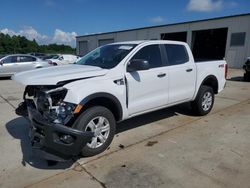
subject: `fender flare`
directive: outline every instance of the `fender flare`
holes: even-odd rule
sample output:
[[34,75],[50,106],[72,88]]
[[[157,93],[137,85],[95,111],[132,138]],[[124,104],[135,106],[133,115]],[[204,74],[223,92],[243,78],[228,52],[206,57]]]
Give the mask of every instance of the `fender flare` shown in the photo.
[[201,86],[205,84],[204,83],[209,79],[212,79],[216,81],[216,85],[214,86],[216,86],[216,90],[212,87],[214,91],[215,94],[219,93],[218,92],[218,83],[219,85],[218,80],[216,77],[217,76],[212,75],[208,75],[208,76],[204,78],[199,87],[199,91],[198,89],[199,92]]
[[119,100],[114,95],[107,93],[103,92],[100,92],[96,93],[89,95],[83,99],[80,103],[81,105],[85,105],[89,102],[95,99],[100,98],[105,98],[111,100],[118,110],[118,120],[122,120],[123,115],[123,111],[122,106]]

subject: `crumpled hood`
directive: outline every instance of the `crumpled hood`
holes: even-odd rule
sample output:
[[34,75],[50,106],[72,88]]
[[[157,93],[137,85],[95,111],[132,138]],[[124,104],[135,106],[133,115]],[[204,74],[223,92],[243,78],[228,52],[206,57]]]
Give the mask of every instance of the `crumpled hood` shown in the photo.
[[53,67],[43,68],[30,71],[21,72],[16,74],[12,76],[12,80],[14,80],[24,85],[55,85],[60,82],[64,81],[81,79],[105,75],[108,71],[107,69],[104,69],[97,67],[85,65],[80,65],[73,64],[69,65],[55,66]]

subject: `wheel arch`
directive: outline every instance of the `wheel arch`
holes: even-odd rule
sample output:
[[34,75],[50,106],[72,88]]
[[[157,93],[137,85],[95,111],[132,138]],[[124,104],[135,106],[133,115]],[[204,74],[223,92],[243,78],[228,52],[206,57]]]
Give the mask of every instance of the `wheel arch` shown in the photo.
[[205,79],[204,79],[200,85],[199,90],[200,88],[200,87],[206,85],[204,86],[208,86],[212,88],[215,94],[218,94],[218,85],[219,87],[218,82],[218,78],[217,80],[216,76],[212,75],[207,76]]
[[80,103],[80,104],[84,106],[83,110],[84,110],[90,107],[98,105],[103,106],[109,109],[113,114],[116,120],[117,121],[118,121],[122,120],[123,114],[122,106],[119,100],[114,95],[107,93],[101,92],[99,93],[95,93],[88,96],[83,99]]

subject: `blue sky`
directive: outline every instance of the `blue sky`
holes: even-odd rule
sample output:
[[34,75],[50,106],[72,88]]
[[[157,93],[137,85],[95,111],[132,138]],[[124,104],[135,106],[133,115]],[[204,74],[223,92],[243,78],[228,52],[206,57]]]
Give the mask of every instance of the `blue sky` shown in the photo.
[[155,25],[173,23],[194,20],[239,14],[246,13],[250,13],[250,0],[177,0],[173,1],[159,0],[126,0],[122,1],[114,0],[42,0],[7,0],[1,2],[0,27],[0,32],[12,35],[23,35],[30,39],[34,38],[41,44],[46,44],[51,42],[68,44],[74,46],[75,44],[75,36],[94,33],[104,32]]

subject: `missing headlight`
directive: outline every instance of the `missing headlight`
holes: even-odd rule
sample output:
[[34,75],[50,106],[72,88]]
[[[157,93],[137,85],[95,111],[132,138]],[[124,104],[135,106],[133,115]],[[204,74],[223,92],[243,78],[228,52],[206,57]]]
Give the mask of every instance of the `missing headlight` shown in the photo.
[[75,108],[76,105],[71,103],[63,102],[59,102],[57,106],[53,106],[51,110],[50,111],[50,117],[52,117],[54,123],[56,123],[67,124],[69,120],[73,117],[73,112]]
[[49,110],[47,114],[49,117],[53,122],[54,123],[67,124],[67,123],[73,116],[73,112],[75,108],[76,105],[71,103],[65,102],[63,100],[65,97],[67,93],[67,89],[63,88],[64,87],[59,87],[45,92],[47,100],[48,100],[49,104]]
[[50,107],[55,106],[53,105],[58,105],[58,103],[62,102],[65,97],[67,93],[67,89],[62,87],[60,87],[58,88],[46,91],[45,93],[49,101]]
[[34,97],[34,102],[36,105],[37,109],[45,118],[51,122],[66,125],[73,116],[73,113],[76,106],[76,105],[71,103],[65,102],[63,101],[67,93],[67,89],[62,87],[58,87],[60,88],[55,88],[48,90],[38,90],[36,93]]
[[74,115],[74,111],[77,105],[72,103],[65,102],[64,99],[66,95],[68,90],[67,89],[63,87],[53,86],[47,85],[49,86],[40,86],[36,85],[38,86],[26,86],[26,88],[23,96],[24,100],[28,99],[32,99],[36,108],[45,119],[53,123],[56,123],[65,125],[71,120]]

